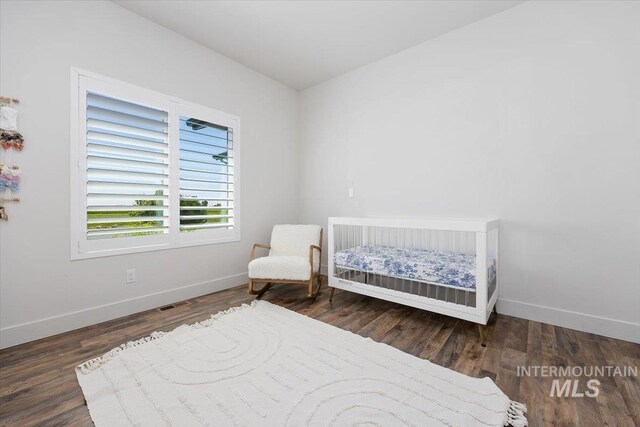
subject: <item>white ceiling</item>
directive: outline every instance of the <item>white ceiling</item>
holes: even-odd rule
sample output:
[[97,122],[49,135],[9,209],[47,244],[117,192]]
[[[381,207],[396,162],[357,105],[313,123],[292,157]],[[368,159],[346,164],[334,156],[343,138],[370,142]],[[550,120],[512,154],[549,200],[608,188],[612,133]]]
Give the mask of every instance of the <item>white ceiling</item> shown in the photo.
[[179,1],[115,0],[117,4],[289,86],[296,89],[303,89],[385,57],[507,9],[523,2],[509,0],[445,1]]

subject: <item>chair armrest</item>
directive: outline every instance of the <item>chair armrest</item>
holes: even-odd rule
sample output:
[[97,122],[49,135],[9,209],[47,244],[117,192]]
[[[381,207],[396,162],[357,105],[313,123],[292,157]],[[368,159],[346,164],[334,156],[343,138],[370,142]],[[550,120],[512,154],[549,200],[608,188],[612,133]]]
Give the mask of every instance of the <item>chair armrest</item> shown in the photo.
[[255,252],[256,248],[261,248],[268,249],[272,248],[268,245],[265,245],[256,243],[256,244],[253,245],[251,250],[250,253],[249,261],[251,261],[255,259]]
[[[321,256],[322,248],[316,245],[310,245],[309,254],[309,262],[311,266],[311,272],[313,276],[314,271],[313,260],[314,248],[316,251],[317,249]],[[321,259],[318,261],[321,262]]]

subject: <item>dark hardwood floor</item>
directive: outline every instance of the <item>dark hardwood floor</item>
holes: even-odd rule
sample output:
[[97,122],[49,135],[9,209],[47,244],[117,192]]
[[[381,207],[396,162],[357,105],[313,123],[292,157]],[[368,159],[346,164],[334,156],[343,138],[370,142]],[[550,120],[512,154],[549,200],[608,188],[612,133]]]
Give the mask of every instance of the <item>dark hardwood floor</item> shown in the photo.
[[[488,328],[487,347],[481,347],[476,326],[467,322],[355,294],[337,290],[332,304],[328,302],[329,291],[324,287],[316,300],[306,299],[303,286],[275,285],[264,295],[263,299],[336,326],[391,345],[409,353],[471,376],[492,378],[502,390],[514,400],[527,403],[529,426],[640,426],[640,383],[638,378],[601,377],[600,395],[594,398],[567,398],[549,397],[552,378],[517,377],[516,367],[526,365],[554,365],[558,366],[593,365],[640,366],[640,345],[503,315],[492,315]],[[212,313],[253,300],[242,286],[185,301],[167,311],[153,310],[106,322],[0,351],[0,425],[22,426],[39,425],[91,425],[90,417],[74,372],[75,366],[127,341],[145,336],[156,330],[168,331],[184,323],[192,323],[209,317]]]

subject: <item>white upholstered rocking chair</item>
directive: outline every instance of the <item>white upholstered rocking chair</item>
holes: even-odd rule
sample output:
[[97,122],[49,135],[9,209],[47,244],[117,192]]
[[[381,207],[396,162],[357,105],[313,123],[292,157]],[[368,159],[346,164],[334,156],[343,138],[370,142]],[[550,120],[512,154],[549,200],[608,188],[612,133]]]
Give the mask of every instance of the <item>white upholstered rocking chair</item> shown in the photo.
[[[268,290],[272,283],[291,283],[307,285],[308,289],[307,296],[312,298],[316,297],[321,285],[320,265],[323,228],[317,225],[275,225],[272,232],[270,245],[254,244],[251,250],[248,269],[249,277],[248,292],[259,297]],[[256,248],[270,249],[268,256],[255,258]],[[254,283],[265,283],[260,289],[254,289]],[[318,282],[314,288],[314,281]]]

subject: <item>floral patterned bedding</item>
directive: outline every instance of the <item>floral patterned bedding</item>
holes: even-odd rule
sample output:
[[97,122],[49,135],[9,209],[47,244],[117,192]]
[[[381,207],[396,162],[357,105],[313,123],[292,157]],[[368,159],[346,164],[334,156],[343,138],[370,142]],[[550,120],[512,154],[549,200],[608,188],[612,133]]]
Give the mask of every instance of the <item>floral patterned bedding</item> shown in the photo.
[[[365,245],[361,247],[347,249],[335,253],[334,260],[337,267],[416,281],[466,289],[474,291],[476,286],[476,255],[429,249],[404,249],[386,246]],[[496,273],[495,259],[488,259],[488,283],[495,281]]]

